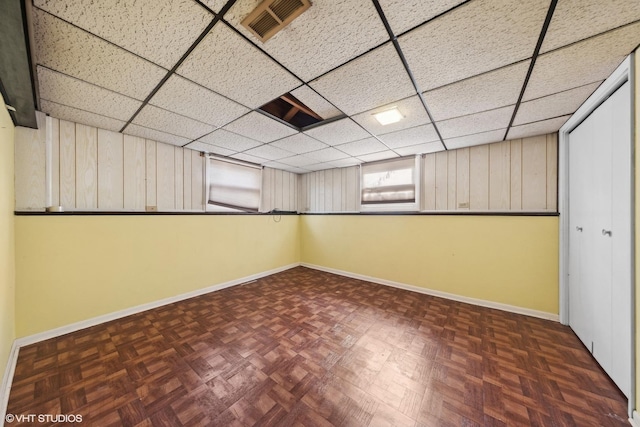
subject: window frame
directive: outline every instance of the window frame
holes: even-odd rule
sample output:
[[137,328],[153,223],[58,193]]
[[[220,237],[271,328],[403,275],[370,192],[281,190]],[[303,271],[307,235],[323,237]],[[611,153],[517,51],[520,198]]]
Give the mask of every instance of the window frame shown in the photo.
[[[419,212],[421,204],[421,169],[420,154],[414,156],[402,157],[391,159],[387,159],[379,161],[360,164],[360,178],[359,203],[361,212]],[[363,202],[364,178],[364,170],[367,165],[390,163],[397,161],[406,160],[413,157],[413,170],[414,192],[415,196],[413,202],[394,202],[366,203]]]
[[[262,210],[262,202],[263,170],[262,166],[246,162],[238,161],[233,159],[223,158],[209,154],[206,155],[205,170],[204,200],[205,212],[226,213],[230,213],[234,214],[239,213],[260,213]],[[257,209],[246,208],[240,206],[210,203],[211,180],[210,169],[212,166],[211,161],[215,161],[225,163],[242,167],[251,168],[259,170],[258,204]]]

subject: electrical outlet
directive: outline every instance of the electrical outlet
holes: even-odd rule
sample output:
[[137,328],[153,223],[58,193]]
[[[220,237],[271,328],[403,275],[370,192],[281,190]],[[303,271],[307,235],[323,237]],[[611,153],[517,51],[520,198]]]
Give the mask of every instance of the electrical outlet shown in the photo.
[[146,212],[157,212],[157,206],[146,206]]
[[458,208],[469,208],[470,205],[469,202],[458,203]]

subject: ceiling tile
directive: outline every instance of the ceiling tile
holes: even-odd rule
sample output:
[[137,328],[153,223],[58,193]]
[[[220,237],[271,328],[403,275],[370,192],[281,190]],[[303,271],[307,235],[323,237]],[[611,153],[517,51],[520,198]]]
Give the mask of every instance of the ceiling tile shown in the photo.
[[150,101],[151,104],[205,123],[220,127],[249,112],[247,108],[203,87],[174,74],[163,85]]
[[222,129],[218,129],[210,134],[202,138],[201,141],[234,151],[244,151],[261,145],[261,143],[252,139]]
[[514,110],[514,105],[493,110],[487,111],[470,115],[450,119],[436,123],[437,126],[442,136],[445,140],[462,136],[476,134],[492,130],[507,128]]
[[379,138],[392,149],[436,141],[440,140],[432,124],[429,124],[399,131],[379,136]]
[[439,140],[435,142],[427,143],[403,147],[396,149],[395,151],[402,156],[406,156],[418,154],[423,154],[436,152],[445,150],[442,144]]
[[335,168],[341,168],[354,166],[358,165],[362,163],[362,161],[356,158],[344,158],[346,159],[334,160],[336,161],[326,162],[330,165]]
[[507,136],[508,139],[513,139],[546,134],[552,133],[558,131],[563,124],[569,119],[570,115],[560,117],[512,127]]
[[230,157],[240,160],[260,165],[266,162],[267,162],[267,160],[262,158],[250,155],[243,153],[239,153],[237,154],[231,155]]
[[343,152],[331,147],[328,148],[311,152],[305,154],[305,157],[311,158],[318,162],[325,162],[337,160],[349,157],[349,155],[344,153]]
[[541,49],[542,53],[601,33],[635,21],[640,20],[640,6],[636,0],[563,0],[558,3],[546,35]]
[[224,129],[265,143],[269,142],[295,134],[297,131],[288,126],[257,112],[252,112],[225,126]]
[[34,38],[36,62],[49,68],[116,92],[132,97],[139,100],[144,100],[166,74],[167,71],[147,61],[65,22],[36,8],[33,15]]
[[224,25],[216,25],[213,29],[200,43],[177,70],[178,73],[212,90],[251,108],[256,108],[290,91],[300,85],[300,81],[237,34]]
[[371,137],[369,138],[336,146],[336,148],[348,154],[353,156],[357,156],[367,154],[388,150],[388,147],[387,147],[375,138]]
[[227,0],[201,0],[205,5],[215,12],[218,13],[227,2]]
[[215,154],[223,156],[229,156],[237,152],[230,150],[201,142],[202,141],[193,141],[184,147],[187,148],[198,151]]
[[41,100],[48,100],[104,116],[115,118],[126,122],[137,110],[142,104],[141,102],[109,90],[96,86],[66,75],[38,66],[37,71],[39,86],[39,93]]
[[332,146],[365,138],[371,135],[351,120],[349,118],[345,118],[315,127],[304,132],[305,134]]
[[396,35],[404,32],[452,8],[461,3],[465,0],[380,0],[379,2],[393,31]]
[[136,136],[156,141],[170,144],[178,146],[183,146],[190,142],[189,139],[168,133],[159,131],[142,126],[137,125],[132,123],[126,127],[124,133],[130,135]]
[[214,16],[192,0],[140,0],[132,1],[104,0],[100,1],[90,0],[77,0],[62,2],[55,0],[35,0],[34,5],[81,28],[168,69],[172,68],[212,20]]
[[310,170],[311,171],[317,171],[330,169],[334,168],[332,162],[326,162],[322,163],[319,163],[307,166],[306,169]]
[[264,44],[239,24],[260,2],[259,0],[238,0],[224,18],[303,80],[307,81],[388,40],[388,35],[371,0],[312,0],[312,6]]
[[448,150],[486,144],[496,142],[502,141],[506,131],[506,129],[499,129],[486,132],[454,138],[446,139],[444,142]]
[[287,165],[279,162],[273,161],[264,164],[265,167],[282,170],[298,174],[303,174],[308,172],[308,170],[301,168],[296,167]]
[[292,91],[291,94],[324,119],[336,117],[343,113],[309,87],[305,85],[298,88]]
[[309,83],[317,91],[346,114],[351,115],[372,109],[415,94],[415,90],[397,53],[392,44],[388,43],[352,61]]
[[358,158],[364,162],[371,162],[375,161],[388,159],[400,157],[397,154],[390,150],[386,151],[358,156]]
[[521,91],[530,63],[530,59],[522,62],[495,70],[424,93],[425,100],[433,116],[436,121],[452,118],[515,104]]
[[113,131],[120,131],[126,122],[103,116],[86,111],[63,105],[53,102],[45,100],[40,100],[40,107],[42,111],[56,118]]
[[327,147],[327,145],[302,133],[300,133],[281,139],[270,144],[276,147],[284,149],[297,154],[302,154],[307,152],[319,150]]
[[140,112],[133,121],[133,123],[146,127],[173,134],[189,138],[192,140],[197,139],[213,131],[215,127],[171,112],[148,104]]
[[[418,95],[403,99],[369,111],[355,115],[352,118],[370,132],[375,135],[387,134],[396,131],[429,123],[430,121],[425,109]],[[386,125],[381,125],[373,114],[393,108],[396,107],[404,117],[398,122]]]
[[597,82],[591,84],[572,89],[562,92],[522,103],[520,106],[513,124],[515,126],[525,123],[529,123],[574,113],[582,104],[597,88],[601,82]]
[[530,100],[587,84],[603,80],[610,75],[629,53],[633,51],[640,42],[640,22],[545,54],[538,57],[524,96],[523,100]]
[[317,163],[317,160],[307,157],[300,155],[290,157],[281,159],[277,162],[291,166],[305,168],[309,165]]
[[245,151],[245,154],[251,155],[263,158],[269,160],[277,160],[292,156],[293,153],[267,144]]
[[425,91],[532,57],[549,5],[549,0],[513,1],[474,0],[437,19],[406,34],[398,39],[420,89]]

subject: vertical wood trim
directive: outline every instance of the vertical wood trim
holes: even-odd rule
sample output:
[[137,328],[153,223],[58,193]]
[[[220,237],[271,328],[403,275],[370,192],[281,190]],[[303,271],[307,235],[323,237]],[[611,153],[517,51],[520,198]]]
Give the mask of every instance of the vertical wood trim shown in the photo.
[[424,209],[427,210],[436,210],[436,153],[429,153],[431,154],[426,154],[423,160],[423,183],[424,187],[423,191]]
[[33,129],[22,127],[15,127],[14,155],[15,167],[15,209],[20,210],[44,210],[46,202],[46,116],[42,113],[36,112],[38,129]]
[[317,201],[319,192],[318,185],[317,172],[312,172],[307,174],[308,178],[309,194],[309,202],[310,212],[318,212],[319,210]]
[[274,207],[280,210],[284,210],[283,201],[284,200],[283,193],[284,180],[283,171],[280,169],[275,169],[274,172],[273,187],[274,191],[273,198]]
[[123,181],[124,177],[123,150],[123,134],[102,129],[98,129],[97,152],[98,178],[98,208],[108,210],[120,210],[124,208],[124,185]]
[[511,157],[510,172],[511,177],[510,184],[511,193],[510,200],[510,209],[514,211],[518,211],[522,210],[522,142],[521,138],[516,140],[512,140],[510,144]]
[[76,204],[78,209],[96,209],[98,206],[98,170],[97,147],[97,128],[80,124],[76,124]]
[[146,148],[146,199],[145,206],[153,207],[157,207],[157,193],[156,186],[157,188],[156,171],[156,142],[152,140],[145,140]]
[[344,211],[342,200],[342,168],[335,169],[329,170],[328,169],[328,173],[332,174],[332,183],[333,181],[332,190],[332,212],[340,212]]
[[317,171],[313,173],[315,173],[316,177],[316,181],[318,190],[316,195],[317,203],[317,212],[326,212],[327,210],[325,207],[325,192],[326,194],[325,176],[324,171]]
[[128,135],[124,135],[123,141],[124,187],[123,191],[124,205],[125,210],[141,211],[145,211],[146,195],[146,141],[142,138]]
[[184,210],[184,170],[183,172],[184,164],[184,153],[185,149],[181,147],[174,147],[174,171],[175,175],[174,192],[175,201],[174,204],[176,210]]
[[546,169],[547,165],[547,145],[546,136],[542,135],[523,139],[522,146],[522,208],[525,210],[545,210],[547,201],[546,189],[547,181],[547,173]]
[[192,177],[192,153],[191,155],[192,150],[186,149],[183,153],[183,162],[184,160],[183,169],[183,208],[186,210],[192,210],[192,185],[191,181]]
[[266,167],[262,169],[262,174],[261,205],[260,207],[263,212],[269,212],[274,208],[272,204],[272,186],[274,169]]
[[158,210],[175,210],[175,154],[173,145],[161,143],[157,143],[156,148],[156,158],[157,164],[156,168],[157,204]]
[[300,176],[294,173],[290,173],[290,188],[289,192],[290,196],[290,210],[294,211],[298,211],[298,183]]
[[60,205],[67,210],[72,210],[76,208],[76,174],[75,155],[76,149],[75,124],[68,121],[60,120]]
[[447,183],[448,177],[448,155],[446,151],[436,153],[436,210],[447,210],[448,206],[448,187]]
[[192,187],[191,194],[192,192],[192,209],[200,211],[205,211],[204,197],[205,191],[204,185],[205,186],[204,174],[205,170],[204,165],[205,157],[201,157],[199,152],[191,150],[190,149],[192,157],[192,173],[191,177]]
[[511,187],[511,156],[510,141],[506,141],[489,145],[490,157],[490,182],[489,187],[490,193],[489,210],[495,210],[506,211],[510,209]]
[[448,165],[447,168],[447,210],[456,210],[457,169],[457,158],[458,150],[450,150],[446,152],[447,154]]
[[360,179],[360,168],[357,166],[354,166],[347,168],[347,173],[346,192],[347,200],[345,210],[350,211],[358,211],[359,202],[361,197],[359,185]]
[[489,206],[489,149],[488,145],[475,146],[470,148],[470,209],[481,211],[487,210]]
[[46,118],[51,121],[51,129],[52,133],[51,138],[51,159],[52,165],[51,181],[52,194],[51,192],[52,201],[51,199],[52,206],[60,206],[60,123],[58,119],[50,117]]
[[547,210],[555,212],[557,211],[558,179],[558,133],[547,135],[547,184],[546,188],[547,198]]
[[470,208],[469,192],[470,182],[470,169],[469,148],[462,148],[457,150],[456,175],[456,200],[454,209],[459,210],[469,210]]

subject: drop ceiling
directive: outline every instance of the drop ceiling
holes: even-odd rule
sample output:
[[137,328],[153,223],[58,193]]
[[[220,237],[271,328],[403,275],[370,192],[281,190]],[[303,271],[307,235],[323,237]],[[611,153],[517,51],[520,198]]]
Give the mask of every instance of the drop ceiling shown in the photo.
[[[39,109],[55,117],[276,168],[301,173],[414,154],[436,152],[557,131],[567,119],[640,42],[640,8],[635,0],[540,0],[521,1],[499,0],[312,0],[312,7],[264,44],[239,24],[261,0],[121,0],[33,0],[31,32]],[[301,130],[258,111],[260,106],[289,92],[327,120]],[[399,122],[382,127],[372,114],[395,106],[405,117]]]

